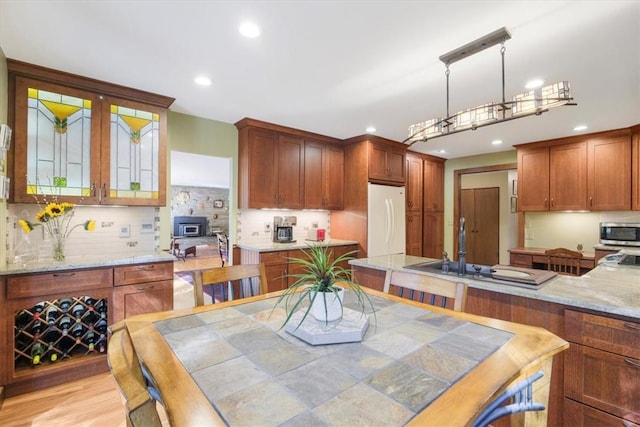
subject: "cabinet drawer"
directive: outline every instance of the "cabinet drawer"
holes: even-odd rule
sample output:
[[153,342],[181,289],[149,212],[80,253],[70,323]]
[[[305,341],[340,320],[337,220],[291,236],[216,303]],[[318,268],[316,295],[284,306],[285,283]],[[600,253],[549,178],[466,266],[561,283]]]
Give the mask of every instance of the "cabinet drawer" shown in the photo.
[[283,250],[283,251],[264,252],[260,254],[260,262],[266,266],[270,265],[285,264],[288,262],[288,251]]
[[564,373],[564,386],[565,396],[614,415],[636,423],[640,423],[640,372],[640,360],[630,358],[573,343],[565,354]]
[[565,397],[563,407],[564,423],[564,427],[608,427],[612,426],[629,427],[640,427],[638,424],[620,418],[574,401]]
[[61,271],[53,273],[35,274],[7,277],[7,298],[9,299],[57,294],[63,293],[76,294],[80,294],[87,290],[113,286],[113,268],[102,269]]
[[154,282],[135,285],[123,286],[114,288],[114,323],[134,315],[165,311],[173,309],[173,280],[165,280],[167,281]]
[[516,254],[512,253],[511,255],[510,253],[510,264],[513,266],[519,266],[531,268],[532,266],[532,256],[530,255],[520,254]]
[[620,320],[569,310],[565,310],[565,329],[566,339],[571,342],[579,343],[584,345],[615,353],[628,357],[640,359],[640,323]]
[[173,280],[173,262],[166,262],[164,263],[151,263],[134,265],[130,266],[116,267],[114,270],[114,282],[115,286],[119,286],[165,280]]

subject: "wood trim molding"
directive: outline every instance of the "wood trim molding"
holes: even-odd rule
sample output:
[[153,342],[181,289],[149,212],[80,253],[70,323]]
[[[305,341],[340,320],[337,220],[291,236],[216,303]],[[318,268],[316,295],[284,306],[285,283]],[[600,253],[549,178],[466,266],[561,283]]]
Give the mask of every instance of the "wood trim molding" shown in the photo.
[[69,73],[24,62],[12,59],[7,59],[7,65],[10,82],[17,75],[39,80],[69,86],[102,95],[107,95],[145,103],[164,108],[168,108],[176,99],[169,97],[98,80]]
[[280,133],[301,137],[307,139],[311,139],[315,141],[336,144],[343,144],[343,142],[339,139],[315,133],[293,128],[245,117],[234,124],[238,130],[248,127],[254,127],[274,131]]
[[590,139],[599,138],[612,138],[620,136],[630,136],[634,128],[640,126],[640,124],[633,127],[617,129],[591,133],[558,138],[521,144],[514,145],[514,149],[545,147],[582,142]]

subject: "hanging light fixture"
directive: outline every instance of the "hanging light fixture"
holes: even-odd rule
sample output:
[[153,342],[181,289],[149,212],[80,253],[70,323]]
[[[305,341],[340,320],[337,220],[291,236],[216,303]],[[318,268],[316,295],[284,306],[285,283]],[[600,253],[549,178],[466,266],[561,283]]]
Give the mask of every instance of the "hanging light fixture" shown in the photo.
[[[508,102],[505,97],[505,48],[504,43],[511,38],[510,33],[503,27],[478,39],[445,54],[438,58],[446,65],[446,117],[423,121],[409,126],[409,137],[403,142],[409,145],[447,135],[519,118],[535,115],[539,115],[555,107],[565,105],[578,105],[572,102],[568,80],[531,90],[515,96]],[[503,44],[500,50],[502,65],[502,99],[498,102],[492,102],[457,112],[451,116],[449,108],[449,86],[450,64],[473,55],[497,44]]]

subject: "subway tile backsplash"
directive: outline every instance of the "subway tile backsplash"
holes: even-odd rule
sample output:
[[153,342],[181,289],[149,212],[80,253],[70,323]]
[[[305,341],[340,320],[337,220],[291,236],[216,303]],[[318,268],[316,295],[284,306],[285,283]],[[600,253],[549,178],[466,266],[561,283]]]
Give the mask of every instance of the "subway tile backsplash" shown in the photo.
[[[89,253],[133,255],[143,252],[152,252],[159,248],[159,209],[152,207],[109,207],[76,205],[75,212],[70,225],[80,224],[91,218],[96,221],[95,231],[90,232],[79,227],[72,232],[66,241],[65,254],[69,258]],[[18,219],[26,219],[35,223],[35,214],[42,208],[38,205],[10,204],[8,208],[7,241],[7,262],[12,263],[20,263],[52,259],[51,244],[42,226],[37,227],[30,233],[25,233],[18,224]]]
[[237,244],[245,244],[266,243],[273,240],[273,231],[274,216],[285,217],[296,216],[296,224],[293,228],[293,236],[294,240],[301,242],[306,239],[308,229],[317,224],[317,228],[322,228],[326,229],[326,239],[330,238],[330,211],[304,211],[239,209],[237,216]]

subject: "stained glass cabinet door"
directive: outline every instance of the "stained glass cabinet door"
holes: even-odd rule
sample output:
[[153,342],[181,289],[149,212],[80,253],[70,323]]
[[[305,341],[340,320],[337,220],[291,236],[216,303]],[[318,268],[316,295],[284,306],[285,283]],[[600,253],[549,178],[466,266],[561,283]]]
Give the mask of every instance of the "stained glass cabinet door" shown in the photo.
[[101,204],[123,204],[130,205],[163,206],[166,199],[166,144],[160,142],[166,139],[166,112],[145,104],[104,96],[102,108],[102,147],[101,162],[103,186],[101,198]]
[[16,90],[15,175],[15,201],[32,203],[54,197],[61,201],[81,202],[87,204],[98,203],[99,197],[96,187],[100,171],[94,167],[93,158],[99,155],[100,140],[99,99],[96,95],[53,84],[17,77]]

